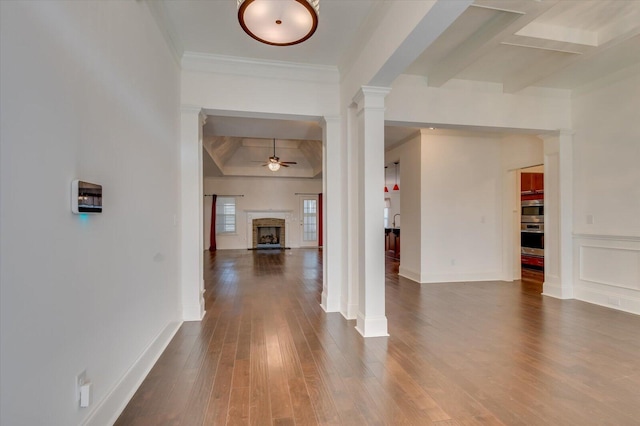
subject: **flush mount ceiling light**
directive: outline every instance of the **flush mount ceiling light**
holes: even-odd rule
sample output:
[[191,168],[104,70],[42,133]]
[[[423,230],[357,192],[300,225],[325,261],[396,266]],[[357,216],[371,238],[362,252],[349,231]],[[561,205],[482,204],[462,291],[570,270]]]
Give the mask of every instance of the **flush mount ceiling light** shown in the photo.
[[319,0],[237,0],[238,8],[238,19],[244,31],[253,38],[263,43],[278,46],[287,46],[300,43],[311,37],[316,30],[318,24],[319,8]]

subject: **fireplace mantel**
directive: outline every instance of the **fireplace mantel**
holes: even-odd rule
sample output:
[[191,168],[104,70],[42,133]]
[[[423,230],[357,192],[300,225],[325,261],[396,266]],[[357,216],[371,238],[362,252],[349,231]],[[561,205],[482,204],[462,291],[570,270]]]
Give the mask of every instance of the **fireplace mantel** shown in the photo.
[[247,227],[247,236],[246,240],[248,249],[253,249],[253,219],[284,219],[285,223],[285,236],[284,247],[289,248],[290,246],[290,227],[292,220],[293,210],[243,210],[246,214]]

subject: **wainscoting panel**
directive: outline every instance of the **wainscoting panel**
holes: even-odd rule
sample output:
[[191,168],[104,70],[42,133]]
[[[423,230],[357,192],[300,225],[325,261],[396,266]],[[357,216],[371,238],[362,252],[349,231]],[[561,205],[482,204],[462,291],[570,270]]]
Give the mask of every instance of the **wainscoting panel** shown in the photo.
[[640,314],[640,237],[602,235],[576,234],[574,238],[574,264],[575,298],[581,300],[633,313]]
[[583,245],[580,248],[580,280],[632,289],[640,289],[640,250],[636,249],[609,248]]

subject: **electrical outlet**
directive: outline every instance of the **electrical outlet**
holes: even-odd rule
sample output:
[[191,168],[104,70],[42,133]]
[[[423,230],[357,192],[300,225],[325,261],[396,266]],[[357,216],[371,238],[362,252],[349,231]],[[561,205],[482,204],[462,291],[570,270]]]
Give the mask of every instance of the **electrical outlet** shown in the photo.
[[79,405],[80,402],[80,390],[81,386],[85,384],[87,380],[86,370],[84,370],[76,376],[76,381],[75,394],[76,400]]
[[594,221],[593,215],[589,214],[586,217],[586,223],[590,225],[591,225],[595,222]]

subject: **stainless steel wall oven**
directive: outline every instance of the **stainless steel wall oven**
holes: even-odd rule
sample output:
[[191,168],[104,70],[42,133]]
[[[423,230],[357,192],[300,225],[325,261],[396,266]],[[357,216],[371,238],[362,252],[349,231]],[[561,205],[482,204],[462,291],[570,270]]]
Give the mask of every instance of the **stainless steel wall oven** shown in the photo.
[[541,199],[537,200],[526,200],[522,201],[521,220],[521,260],[523,265],[530,267],[541,269],[544,267],[544,201]]
[[526,200],[522,201],[521,206],[521,223],[544,223],[544,199],[536,199],[534,200]]

